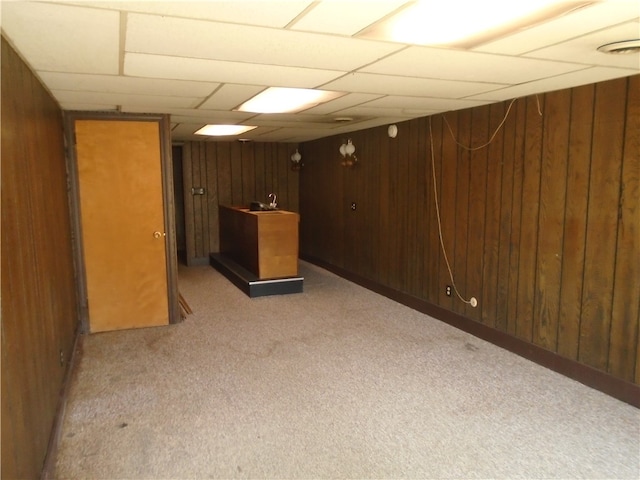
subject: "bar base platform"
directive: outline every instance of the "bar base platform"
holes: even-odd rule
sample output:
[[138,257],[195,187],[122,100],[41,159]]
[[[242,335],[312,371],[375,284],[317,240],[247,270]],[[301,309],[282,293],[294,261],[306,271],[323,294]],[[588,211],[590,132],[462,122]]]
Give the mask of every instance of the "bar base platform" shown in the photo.
[[260,279],[254,274],[249,271],[230,258],[221,253],[210,253],[210,265],[221,273],[237,287],[251,298],[264,296],[290,294],[303,292],[303,284],[304,278],[299,276],[274,279]]

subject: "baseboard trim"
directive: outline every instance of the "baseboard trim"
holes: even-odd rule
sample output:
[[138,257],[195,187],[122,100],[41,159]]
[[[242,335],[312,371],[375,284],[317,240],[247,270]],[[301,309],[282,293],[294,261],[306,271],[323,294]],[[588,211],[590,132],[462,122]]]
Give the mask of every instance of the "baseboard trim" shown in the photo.
[[576,361],[562,356],[509,334],[495,329],[459,314],[448,310],[424,300],[396,290],[311,256],[301,255],[301,259],[316,265],[352,282],[420,312],[433,317],[450,325],[507,350],[540,365],[638,408],[640,408],[640,386],[617,378],[607,373]]
[[205,256],[207,257],[197,257],[187,258],[186,263],[186,265],[190,267],[193,266],[208,266],[210,261],[209,256]]
[[43,463],[43,467],[40,480],[54,480],[55,466],[59,443],[60,438],[67,405],[73,376],[77,371],[77,364],[82,348],[82,340],[83,336],[80,325],[76,330],[71,353],[61,388],[59,401],[50,436],[46,455]]

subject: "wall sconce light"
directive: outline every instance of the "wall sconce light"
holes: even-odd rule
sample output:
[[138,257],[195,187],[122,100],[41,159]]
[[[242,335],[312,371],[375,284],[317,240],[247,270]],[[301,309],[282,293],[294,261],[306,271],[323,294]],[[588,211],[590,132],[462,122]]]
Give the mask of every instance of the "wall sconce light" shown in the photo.
[[302,157],[297,148],[294,153],[291,156],[291,160],[292,164],[291,168],[295,171],[300,170],[300,169],[303,165],[301,162]]
[[354,166],[358,161],[355,155],[355,147],[353,144],[351,139],[348,139],[347,143],[343,143],[340,147],[339,151],[343,159],[341,163],[343,166],[350,167]]

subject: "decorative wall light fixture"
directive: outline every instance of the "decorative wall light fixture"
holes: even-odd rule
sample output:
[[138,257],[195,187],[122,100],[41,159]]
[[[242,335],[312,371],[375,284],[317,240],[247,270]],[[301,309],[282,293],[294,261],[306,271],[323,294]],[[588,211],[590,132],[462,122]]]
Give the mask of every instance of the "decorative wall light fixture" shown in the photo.
[[355,147],[353,144],[351,139],[348,139],[347,143],[344,143],[341,145],[339,150],[341,155],[343,158],[341,164],[346,167],[353,167],[358,161],[355,155]]
[[291,156],[291,160],[292,164],[291,169],[295,171],[300,170],[300,168],[304,165],[300,162],[302,157],[297,148],[294,153]]

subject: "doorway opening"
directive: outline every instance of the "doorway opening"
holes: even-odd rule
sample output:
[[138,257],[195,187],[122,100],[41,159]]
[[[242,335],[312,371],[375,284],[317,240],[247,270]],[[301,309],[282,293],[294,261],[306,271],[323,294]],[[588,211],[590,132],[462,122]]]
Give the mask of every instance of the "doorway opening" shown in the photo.
[[183,145],[172,145],[173,178],[174,188],[175,225],[176,231],[177,261],[185,265],[187,264],[186,247],[185,209],[184,200],[183,165]]

